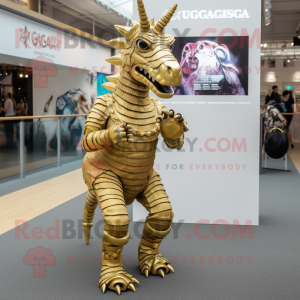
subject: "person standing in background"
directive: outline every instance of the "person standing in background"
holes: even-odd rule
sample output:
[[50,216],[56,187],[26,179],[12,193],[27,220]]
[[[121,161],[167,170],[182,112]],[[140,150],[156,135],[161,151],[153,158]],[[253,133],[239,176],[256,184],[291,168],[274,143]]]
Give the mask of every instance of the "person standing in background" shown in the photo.
[[[282,95],[283,97],[284,103],[287,110],[287,113],[294,113],[294,100],[292,96],[291,97],[291,92],[285,90]],[[294,146],[292,142],[292,138],[290,130],[290,126],[293,118],[293,115],[287,115],[285,116],[287,123],[285,130],[290,144],[292,149],[294,148]]]
[[273,98],[278,96],[277,95],[280,97],[278,93],[278,86],[274,85],[272,88],[272,90],[269,90],[267,95],[266,96],[265,101],[265,105],[269,103],[271,99],[272,100],[276,100]]
[[5,112],[3,110],[2,112],[2,107],[3,109],[5,104],[5,100],[6,99],[2,98],[0,104],[0,117],[4,117],[5,116]]
[[274,85],[272,88],[272,90],[269,90],[267,95],[266,96],[265,100],[265,104],[260,106],[262,107],[260,108],[264,109],[268,107],[270,101],[274,100],[275,102],[279,103],[279,102],[284,100],[280,98],[282,97],[278,94],[278,86]]
[[22,98],[20,101],[21,102],[17,104],[16,113],[19,116],[27,116],[28,108],[27,102],[26,104]]
[[[1,111],[4,111],[5,113],[5,117],[12,117],[16,115],[16,103],[12,95],[13,94],[9,92],[5,94],[5,104],[3,109],[1,106]],[[6,142],[6,146],[13,146],[14,128],[14,121],[5,121]]]

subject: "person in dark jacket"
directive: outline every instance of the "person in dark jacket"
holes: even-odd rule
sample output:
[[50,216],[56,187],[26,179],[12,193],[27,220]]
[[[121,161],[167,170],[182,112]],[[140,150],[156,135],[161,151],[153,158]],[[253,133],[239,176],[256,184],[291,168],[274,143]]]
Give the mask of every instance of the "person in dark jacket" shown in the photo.
[[276,85],[275,84],[272,88],[272,92],[270,89],[267,95],[266,96],[265,100],[265,104],[267,104],[271,101],[269,100],[276,100],[274,99],[278,94],[278,97],[280,97],[278,93],[278,86]]
[[[287,112],[288,113],[294,113],[294,100],[292,96],[291,97],[291,92],[285,90],[282,95]],[[285,126],[285,131],[287,135],[288,139],[292,149],[294,148],[294,146],[292,142],[292,138],[290,130],[290,126],[293,118],[293,115],[285,115],[285,116],[287,123],[286,128]]]
[[3,97],[0,102],[0,117],[5,117],[5,111],[1,111],[3,110],[1,109],[5,107],[5,98]]

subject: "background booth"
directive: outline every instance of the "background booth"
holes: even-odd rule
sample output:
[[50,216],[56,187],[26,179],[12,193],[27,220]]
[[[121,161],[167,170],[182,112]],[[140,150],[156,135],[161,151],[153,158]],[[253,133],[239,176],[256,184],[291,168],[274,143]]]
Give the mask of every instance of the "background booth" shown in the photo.
[[[111,74],[111,65],[104,60],[112,55],[112,49],[90,40],[64,32],[59,28],[54,28],[17,15],[7,11],[0,10],[0,26],[7,29],[0,32],[1,39],[6,42],[1,45],[0,64],[0,85],[1,101],[6,92],[11,92],[17,103],[17,107],[26,107],[19,116],[41,116],[45,119],[25,119],[24,124],[24,172],[51,165],[56,164],[58,160],[66,161],[81,158],[84,154],[81,147],[82,133],[86,117],[77,115],[87,114],[91,106],[95,101],[99,93],[97,85],[101,85],[101,81],[97,77]],[[19,120],[15,121],[14,128],[13,148],[9,147],[5,144],[6,138],[5,126],[0,117],[0,135],[1,139],[0,150],[1,154],[0,163],[0,179],[13,176],[21,173],[20,140]],[[57,150],[59,129],[61,137],[61,154]],[[60,115],[62,120],[46,117],[53,115]],[[65,115],[74,115],[74,117],[62,117]]]
[[[194,223],[246,224],[259,225],[259,138],[260,58],[260,9],[261,1],[230,1],[230,8],[227,2],[217,0],[209,2],[189,1],[178,1],[178,8],[176,14],[166,28],[166,32],[176,36],[176,40],[173,52],[181,64],[184,77],[182,86],[175,89],[176,95],[167,101],[160,99],[168,109],[182,113],[188,123],[190,130],[186,135],[184,147],[180,151],[167,149],[160,138],[154,169],[160,173],[173,207],[175,222]],[[165,11],[174,3],[170,0],[162,1],[154,0],[145,4],[148,16],[156,21],[161,17],[160,12]],[[139,221],[145,219],[147,213],[139,203],[133,203],[133,221]],[[134,20],[138,20],[137,10],[134,10]]]

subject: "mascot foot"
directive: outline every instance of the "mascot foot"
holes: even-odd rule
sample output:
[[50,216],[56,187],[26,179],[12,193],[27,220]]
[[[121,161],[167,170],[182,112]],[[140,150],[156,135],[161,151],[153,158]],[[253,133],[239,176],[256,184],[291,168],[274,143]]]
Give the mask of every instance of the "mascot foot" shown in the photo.
[[141,267],[141,270],[143,274],[148,278],[149,274],[155,275],[159,275],[164,278],[165,274],[169,273],[170,271],[173,273],[175,272],[173,268],[170,264],[168,260],[160,254],[158,254],[153,257],[145,261]]
[[134,284],[139,284],[138,280],[137,280],[131,275],[124,271],[123,267],[122,254],[123,246],[128,243],[129,239],[129,232],[125,237],[121,238],[112,236],[111,234],[104,230],[103,235],[102,268],[100,277],[99,282],[99,286],[104,293],[107,288],[111,290],[115,291],[120,295],[121,291],[124,291],[128,289],[135,292],[135,288]]
[[132,278],[134,277],[123,270],[120,271],[112,272],[106,275],[100,275],[99,286],[104,294],[107,288],[111,290],[116,291],[120,296],[121,292],[121,291],[130,290],[134,292],[136,291],[135,288],[134,284],[139,284],[138,280],[134,278]]
[[173,268],[165,257],[159,253],[158,249],[163,239],[171,230],[171,226],[166,230],[163,231],[152,228],[150,224],[146,221],[143,232],[142,239],[139,246],[139,258],[140,270],[147,278],[150,274],[155,275],[159,275],[164,278],[165,274],[169,273],[170,271],[174,273],[174,269]]

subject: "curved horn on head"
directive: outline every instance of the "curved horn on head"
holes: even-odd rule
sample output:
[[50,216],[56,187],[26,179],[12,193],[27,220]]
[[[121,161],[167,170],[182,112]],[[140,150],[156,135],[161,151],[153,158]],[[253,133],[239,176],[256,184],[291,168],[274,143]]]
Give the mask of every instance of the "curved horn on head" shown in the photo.
[[148,31],[150,28],[150,23],[148,19],[144,5],[142,0],[137,0],[139,16],[140,18],[140,27],[142,31]]
[[176,10],[178,5],[177,4],[173,4],[165,15],[161,18],[160,19],[155,25],[155,30],[159,32],[162,32],[166,26],[170,21],[174,14]]

